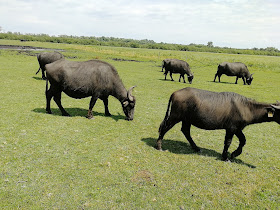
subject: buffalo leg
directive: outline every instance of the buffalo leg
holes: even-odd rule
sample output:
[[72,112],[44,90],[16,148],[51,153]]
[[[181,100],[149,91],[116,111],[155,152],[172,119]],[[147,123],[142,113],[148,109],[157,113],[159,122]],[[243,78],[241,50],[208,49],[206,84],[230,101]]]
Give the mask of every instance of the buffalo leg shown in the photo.
[[184,83],[186,83],[185,80],[184,74],[182,74],[184,75],[180,74],[179,83],[181,79],[182,76]]
[[242,77],[244,84],[245,86],[246,84],[245,79],[246,78]]
[[220,75],[217,73],[216,72],[214,79],[214,83],[216,80],[217,75],[220,83],[220,79],[221,75]]
[[237,84],[237,82],[239,78],[237,75],[235,84]]
[[167,73],[169,72],[165,72],[164,75],[165,75],[165,79],[166,81]]
[[213,82],[215,82],[217,75],[217,74],[216,72]]
[[178,122],[173,123],[175,122],[171,120],[170,119],[170,118],[167,120],[164,119],[160,126],[159,131],[159,136],[157,142],[156,148],[159,150],[162,150],[162,141],[164,136],[174,125],[178,123]]
[[45,67],[42,66],[41,69],[42,75],[42,79],[46,80],[45,71]]
[[70,114],[66,112],[61,103],[61,91],[59,91],[55,94],[54,95],[54,100],[59,108],[63,116],[70,116]]
[[239,140],[239,145],[237,149],[231,154],[231,159],[233,159],[235,157],[239,156],[242,152],[242,150],[245,144],[246,144],[246,140],[245,136],[242,131],[240,131],[235,134],[238,138]]
[[222,160],[227,161],[228,159],[228,155],[227,157],[228,150],[232,141],[232,140],[234,133],[230,131],[226,130],[226,134],[224,144],[224,149],[222,155]]
[[109,97],[105,98],[102,99],[104,104],[105,110],[105,116],[111,116],[111,115],[108,108],[108,98]]
[[93,117],[93,115],[92,110],[98,98],[99,97],[92,96],[91,100],[90,101],[88,113],[87,117],[88,119],[92,119]]
[[190,130],[191,124],[189,124],[184,121],[182,122],[182,126],[181,130],[185,136],[186,138],[189,142],[192,148],[197,152],[201,151],[200,150],[200,149],[195,143],[190,135]]
[[50,88],[48,91],[47,89],[45,95],[46,93],[46,112],[49,114],[53,113],[51,112],[50,103],[53,96],[52,91]]
[[170,75],[171,81],[175,81],[174,80],[172,77],[172,72],[170,72]]

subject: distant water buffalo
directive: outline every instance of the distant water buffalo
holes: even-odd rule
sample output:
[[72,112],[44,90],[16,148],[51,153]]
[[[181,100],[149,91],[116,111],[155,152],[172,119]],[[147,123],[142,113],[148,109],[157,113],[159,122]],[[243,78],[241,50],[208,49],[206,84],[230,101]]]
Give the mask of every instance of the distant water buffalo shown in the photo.
[[240,78],[244,79],[243,80],[245,86],[247,82],[248,85],[250,85],[253,79],[252,74],[251,75],[246,65],[240,62],[235,62],[231,63],[227,62],[222,62],[224,63],[219,64],[217,72],[215,75],[214,82],[215,82],[217,75],[220,83],[220,78],[222,74],[224,74],[228,76],[236,76],[236,80],[235,84],[237,84],[238,79]]
[[192,88],[184,88],[173,93],[170,97],[166,114],[159,128],[159,135],[156,146],[160,151],[162,148],[162,140],[165,134],[176,124],[182,121],[182,126],[181,130],[189,142],[192,148],[196,151],[200,151],[200,149],[193,140],[190,134],[190,127],[193,125],[199,128],[208,130],[225,129],[226,131],[224,145],[224,149],[222,155],[222,160],[228,160],[227,152],[233,137],[235,134],[238,138],[240,143],[238,147],[231,155],[230,160],[242,153],[242,149],[246,142],[246,139],[242,131],[247,125],[265,122],[276,122],[280,125],[280,103],[278,102],[274,104],[260,103],[253,100],[232,92],[213,92]]
[[181,77],[182,77],[185,84],[185,79],[184,75],[187,74],[189,83],[191,84],[194,77],[193,74],[192,74],[188,63],[184,61],[176,59],[165,59],[167,60],[163,60],[163,64],[165,69],[165,79],[166,81],[166,77],[169,71],[170,75],[170,77],[172,81],[174,81],[172,77],[173,72],[174,73],[176,74],[176,73],[180,74],[179,82],[181,81]]
[[[46,89],[46,94],[47,104],[46,109],[47,113],[51,113],[50,104],[51,98],[54,97],[54,100],[61,111],[63,116],[70,116],[61,105],[61,93],[62,91],[72,98],[80,99],[87,97],[91,97],[87,118],[91,119],[93,116],[92,110],[98,98],[103,100],[105,108],[105,116],[110,116],[111,115],[108,108],[108,98],[110,94],[120,101],[127,120],[133,120],[136,100],[134,96],[132,96],[132,91],[133,87],[127,91],[124,86],[120,78],[116,69],[108,63],[98,60],[91,60],[82,62],[70,61],[62,59],[46,65],[47,82]],[[51,85],[48,90],[48,80]]]
[[41,68],[42,74],[42,79],[46,79],[45,72],[46,68],[45,70],[45,65],[51,63],[60,59],[64,58],[64,56],[60,53],[55,51],[53,52],[41,52],[41,53],[37,55],[37,59],[40,66],[37,72],[35,73],[38,74]]

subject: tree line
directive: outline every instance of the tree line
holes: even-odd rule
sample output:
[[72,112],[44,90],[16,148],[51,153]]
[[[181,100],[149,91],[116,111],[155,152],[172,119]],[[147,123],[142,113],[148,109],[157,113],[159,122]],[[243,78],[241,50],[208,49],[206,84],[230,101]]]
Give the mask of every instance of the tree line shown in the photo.
[[179,44],[162,43],[157,43],[152,40],[145,39],[141,40],[137,40],[131,39],[110,37],[80,36],[71,36],[67,35],[51,36],[47,34],[22,34],[19,32],[4,32],[6,33],[0,31],[0,39],[18,40],[25,41],[37,41],[41,42],[62,43],[70,44],[93,45],[119,47],[141,48],[154,49],[171,50],[184,51],[207,52],[219,53],[240,54],[259,55],[280,56],[280,52],[277,48],[271,47],[263,48],[241,49],[214,46],[213,42],[209,41],[206,45],[202,44],[194,44],[192,43],[187,45]]

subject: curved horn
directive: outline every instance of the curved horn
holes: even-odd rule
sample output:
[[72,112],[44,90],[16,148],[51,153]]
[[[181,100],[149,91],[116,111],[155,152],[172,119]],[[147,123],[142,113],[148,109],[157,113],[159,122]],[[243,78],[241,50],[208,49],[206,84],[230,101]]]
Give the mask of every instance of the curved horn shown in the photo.
[[271,108],[272,107],[276,109],[280,110],[280,106],[278,106],[271,104]]
[[127,96],[130,101],[133,101],[132,92],[133,88],[137,87],[136,86],[132,86],[127,92]]
[[123,106],[126,107],[129,103],[130,102],[127,101],[123,102]]

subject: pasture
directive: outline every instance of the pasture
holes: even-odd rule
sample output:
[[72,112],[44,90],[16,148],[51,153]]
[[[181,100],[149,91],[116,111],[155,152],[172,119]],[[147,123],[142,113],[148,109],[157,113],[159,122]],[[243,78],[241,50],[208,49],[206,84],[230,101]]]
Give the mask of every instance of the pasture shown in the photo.
[[[63,117],[54,101],[50,104],[54,114],[45,114],[45,81],[41,79],[41,74],[35,75],[39,67],[36,56],[41,51],[29,50],[0,50],[0,110],[1,114],[0,125],[0,209],[160,209],[278,209],[280,202],[280,148],[279,144],[280,134],[280,126],[275,123],[265,123],[248,126],[244,130],[247,141],[242,154],[232,162],[222,162],[221,158],[224,142],[225,130],[207,131],[192,127],[191,134],[195,142],[201,149],[201,153],[194,153],[181,131],[181,123],[172,128],[165,136],[163,142],[163,152],[156,150],[154,146],[158,137],[158,128],[165,115],[169,97],[174,91],[186,87],[192,87],[214,91],[231,91],[259,101],[272,103],[280,99],[280,57],[170,51],[61,44],[0,40],[0,45],[24,45],[54,49],[62,49],[62,53],[68,60],[78,60],[101,59],[115,66],[126,88],[136,85],[133,94],[136,98],[135,116],[133,121],[126,121],[119,100],[109,96],[109,110],[113,116],[105,117],[103,102],[98,100],[93,110],[95,118],[89,121],[86,116],[90,98],[76,100],[62,94],[62,104],[71,117]],[[241,78],[235,86],[235,78],[222,75],[221,83],[213,82],[218,63],[238,61],[245,63],[255,76],[251,86],[244,85]],[[195,76],[192,84],[178,82],[179,75],[173,75],[174,82],[170,81],[169,74],[165,82],[161,67],[161,61],[166,58],[187,59]],[[238,140],[235,136],[229,151],[234,151],[238,145]]]

